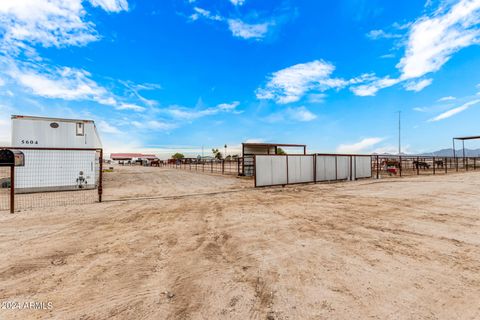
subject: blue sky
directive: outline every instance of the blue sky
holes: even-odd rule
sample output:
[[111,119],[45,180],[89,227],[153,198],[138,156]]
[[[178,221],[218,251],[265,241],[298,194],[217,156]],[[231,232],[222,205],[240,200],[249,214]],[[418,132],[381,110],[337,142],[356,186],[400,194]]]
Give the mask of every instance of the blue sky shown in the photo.
[[0,141],[4,144],[10,141],[10,114],[16,114],[95,119],[106,151],[147,151],[166,155],[177,149],[194,156],[204,148],[229,146],[229,153],[236,153],[242,141],[306,143],[313,152],[395,152],[397,148],[397,111],[402,111],[403,149],[407,152],[427,152],[450,146],[452,136],[480,134],[480,46],[480,0],[412,1],[349,0],[341,1],[175,0],[155,1],[120,0],[18,0],[0,2]]

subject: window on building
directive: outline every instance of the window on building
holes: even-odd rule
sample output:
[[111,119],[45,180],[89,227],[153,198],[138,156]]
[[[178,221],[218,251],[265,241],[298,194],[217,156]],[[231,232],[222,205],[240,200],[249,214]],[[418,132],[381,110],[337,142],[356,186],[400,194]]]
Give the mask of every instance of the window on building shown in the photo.
[[76,135],[79,136],[84,136],[84,123],[76,123]]

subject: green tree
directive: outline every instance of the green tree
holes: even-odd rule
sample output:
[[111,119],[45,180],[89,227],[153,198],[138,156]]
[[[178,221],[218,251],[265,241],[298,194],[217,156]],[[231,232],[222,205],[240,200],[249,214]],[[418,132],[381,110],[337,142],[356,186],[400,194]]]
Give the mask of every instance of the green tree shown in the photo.
[[277,146],[277,150],[276,154],[279,155],[286,155],[286,153],[282,148],[278,147]]
[[223,158],[223,156],[221,152],[217,149],[212,149],[212,154],[213,152],[214,158],[215,158],[219,160],[222,160]]
[[174,153],[176,154],[172,155],[172,159],[174,159],[178,160],[179,159],[183,159],[184,157],[185,156],[181,153]]

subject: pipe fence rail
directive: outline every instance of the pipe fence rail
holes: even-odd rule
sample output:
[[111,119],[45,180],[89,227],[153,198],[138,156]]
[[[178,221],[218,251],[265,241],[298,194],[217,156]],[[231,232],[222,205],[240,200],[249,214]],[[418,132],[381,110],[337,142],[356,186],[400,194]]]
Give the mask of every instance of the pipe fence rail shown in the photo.
[[17,148],[5,147],[0,149],[13,149],[21,151],[24,155],[25,162],[23,166],[0,167],[0,211],[8,210],[12,213],[19,210],[76,204],[88,204],[102,201],[103,188],[102,184],[103,176],[103,149],[62,148]]
[[465,172],[479,170],[480,168],[480,157],[447,157],[425,156],[400,156],[372,155],[372,171],[375,178],[412,176],[417,175],[437,175],[458,172]]
[[201,160],[188,162],[176,161],[175,162],[171,161],[163,164],[164,167],[187,170],[191,171],[209,173],[214,173],[226,175],[243,175],[242,169],[243,167],[243,158],[238,158],[234,160]]

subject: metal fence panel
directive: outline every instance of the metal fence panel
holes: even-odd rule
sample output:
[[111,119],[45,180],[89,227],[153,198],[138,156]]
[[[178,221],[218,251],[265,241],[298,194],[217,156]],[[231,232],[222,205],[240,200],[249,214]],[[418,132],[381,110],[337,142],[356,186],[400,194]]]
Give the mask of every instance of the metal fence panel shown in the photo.
[[288,183],[299,183],[314,182],[314,155],[297,155],[295,156],[287,156],[288,162]]
[[336,180],[336,156],[326,156],[318,155],[316,159],[316,181],[329,181]]
[[[25,166],[14,167],[13,174],[5,170],[10,168],[3,167],[0,176],[0,211],[9,209],[15,211],[34,208],[40,208],[73,204],[81,204],[101,202],[102,192],[102,173],[103,151],[99,149],[37,148],[11,148],[19,150],[25,155]],[[6,196],[11,187],[14,200],[13,202]]]
[[255,182],[256,186],[284,185],[288,183],[287,168],[287,156],[282,156],[257,155],[255,158]]
[[53,191],[61,191],[83,189],[95,189],[98,185],[99,161],[97,152],[89,150],[83,151],[47,150],[23,150],[25,157],[25,166],[16,168],[15,188],[17,193]]
[[354,158],[355,163],[354,170],[355,170],[354,174],[354,178],[368,178],[372,176],[372,160],[370,156],[355,156]]
[[337,180],[346,180],[350,179],[350,171],[351,165],[350,161],[351,157],[349,156],[337,156]]

